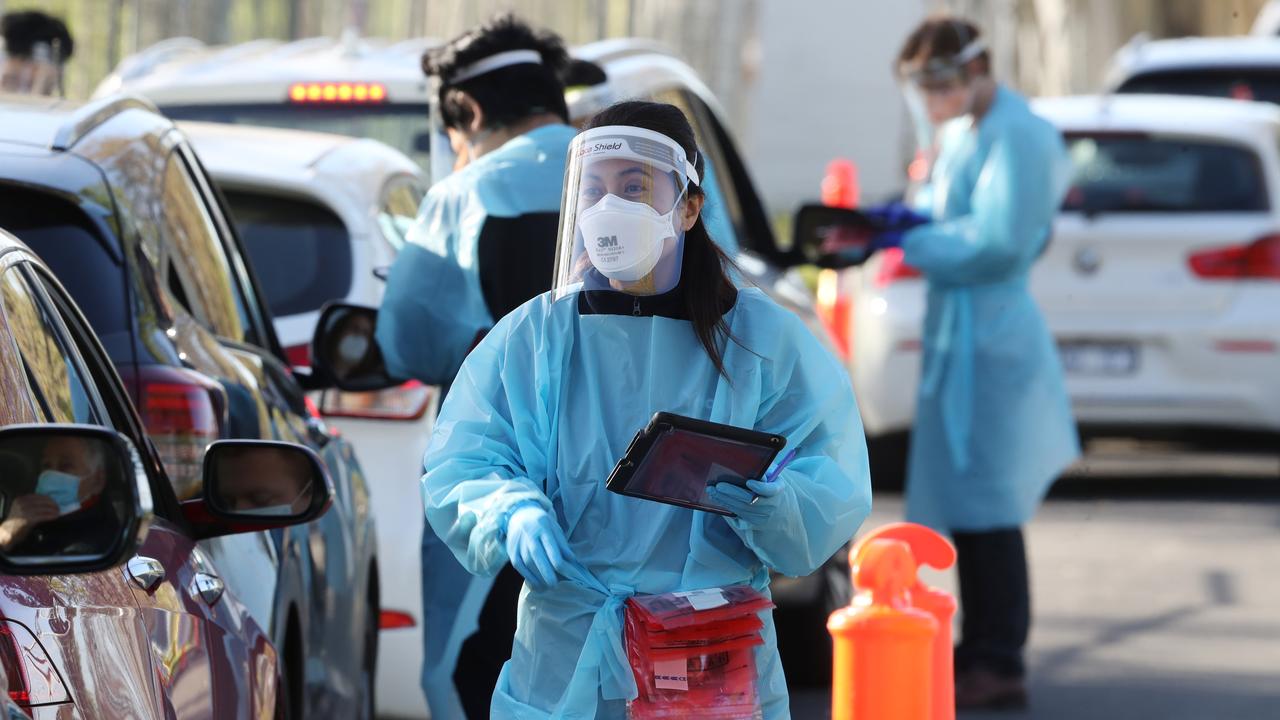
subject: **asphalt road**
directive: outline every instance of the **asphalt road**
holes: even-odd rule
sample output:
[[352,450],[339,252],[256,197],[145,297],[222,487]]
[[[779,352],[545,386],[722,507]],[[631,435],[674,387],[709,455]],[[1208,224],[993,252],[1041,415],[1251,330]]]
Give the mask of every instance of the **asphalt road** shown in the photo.
[[[1031,708],[1023,713],[964,713],[960,718],[1032,718],[1036,720],[1125,718],[1175,720],[1280,720],[1280,448],[1262,446],[1233,452],[1186,452],[1176,446],[1122,441],[1094,441],[1087,461],[1059,483],[1027,533],[1032,576],[1034,623],[1028,653]],[[824,689],[793,692],[793,717],[800,719],[829,717],[829,693]],[[901,518],[901,497],[879,494],[869,528]],[[928,581],[954,591],[954,575],[935,573]]]

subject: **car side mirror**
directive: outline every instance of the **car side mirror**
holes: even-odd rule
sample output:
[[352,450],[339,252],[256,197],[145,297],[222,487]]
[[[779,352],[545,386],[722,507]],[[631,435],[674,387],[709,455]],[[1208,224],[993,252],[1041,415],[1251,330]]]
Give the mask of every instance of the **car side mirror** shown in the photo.
[[312,341],[313,368],[327,381],[344,391],[361,392],[385,389],[400,384],[399,380],[392,378],[388,372],[375,336],[377,320],[377,309],[342,303],[330,303],[323,308]]
[[804,262],[826,268],[838,269],[863,264],[872,253],[871,242],[876,230],[866,215],[851,209],[814,204],[809,204],[801,207],[796,213],[793,224],[793,248],[800,256]]
[[149,480],[136,447],[126,438],[110,429],[96,426],[43,424],[0,427],[0,575],[39,575],[96,572],[116,566],[134,553],[149,526],[153,511]]
[[320,518],[332,503],[334,492],[332,482],[321,459],[310,449],[298,444],[272,441],[244,440],[223,440],[211,444],[204,455],[203,495],[201,499],[183,502],[184,513],[196,528],[199,538],[260,531],[308,523]]

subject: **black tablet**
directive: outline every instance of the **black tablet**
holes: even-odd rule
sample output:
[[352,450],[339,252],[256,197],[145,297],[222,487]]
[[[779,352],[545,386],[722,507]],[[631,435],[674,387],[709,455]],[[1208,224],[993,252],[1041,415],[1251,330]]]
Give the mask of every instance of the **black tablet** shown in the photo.
[[747,480],[762,478],[786,442],[784,436],[662,412],[655,414],[646,427],[637,433],[623,457],[619,460],[607,481],[606,488],[616,493],[724,515],[733,515],[729,511],[711,502],[706,495],[707,486],[720,482],[730,482],[744,486]]

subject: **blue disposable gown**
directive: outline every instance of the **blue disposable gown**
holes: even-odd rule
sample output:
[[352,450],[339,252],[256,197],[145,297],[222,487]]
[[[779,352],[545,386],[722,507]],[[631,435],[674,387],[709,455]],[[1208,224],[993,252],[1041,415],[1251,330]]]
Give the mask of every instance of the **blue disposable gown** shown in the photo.
[[448,385],[480,332],[490,329],[496,319],[491,314],[481,287],[481,273],[478,260],[479,237],[487,221],[494,218],[514,218],[542,213],[558,213],[568,147],[577,131],[566,125],[552,124],[535,129],[509,141],[432,186],[425,197],[417,219],[391,269],[377,324],[377,338],[388,371],[393,377],[415,378],[431,384]]
[[929,284],[923,339],[924,354],[916,419],[912,437],[907,494],[907,519],[943,530],[979,531],[1020,525],[1030,519],[1055,477],[1079,455],[1078,440],[1055,344],[1028,289],[1028,272],[1048,241],[1053,220],[1067,187],[1070,166],[1059,131],[1032,112],[1024,99],[1001,86],[988,113],[974,129],[967,117],[944,126],[938,158],[925,193],[934,222],[911,230],[903,237],[904,260],[922,271]]
[[[852,537],[871,507],[865,440],[847,373],[796,318],[755,289],[743,289],[725,319],[738,342],[727,342],[723,360],[730,381],[718,374],[686,321],[664,317],[580,314],[576,293],[554,302],[545,294],[504,318],[466,360],[442,409],[427,455],[423,492],[428,521],[471,572],[493,575],[507,559],[502,534],[504,516],[516,504],[534,502],[555,514],[579,563],[571,577],[545,592],[522,590],[515,646],[494,693],[493,718],[621,718],[635,687],[622,646],[621,607],[626,596],[747,583],[767,593],[770,568],[791,576],[811,573]],[[785,490],[781,507],[767,527],[752,529],[738,520],[610,493],[603,486],[617,459],[655,411],[666,411],[783,434],[799,453],[781,475]],[[788,718],[787,694],[771,619],[756,657],[766,718]]]
[[[558,213],[567,151],[576,130],[564,125],[548,125],[520,135],[432,186],[424,200],[417,220],[393,265],[378,318],[377,339],[392,377],[414,378],[447,387],[479,333],[495,323],[482,292],[478,253],[479,236],[489,218],[515,218],[537,213]],[[489,577],[476,577],[466,571],[434,532],[427,529],[422,536],[424,639],[425,643],[422,682],[432,714],[440,719],[465,716],[452,678],[462,643],[477,630],[479,615],[494,581]]]

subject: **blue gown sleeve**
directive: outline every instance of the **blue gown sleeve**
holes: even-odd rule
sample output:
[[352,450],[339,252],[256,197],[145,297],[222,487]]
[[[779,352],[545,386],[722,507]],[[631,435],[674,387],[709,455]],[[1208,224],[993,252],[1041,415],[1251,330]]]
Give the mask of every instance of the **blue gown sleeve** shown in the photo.
[[509,357],[530,357],[535,349],[510,333],[510,318],[500,322],[466,359],[442,407],[425,456],[422,495],[428,523],[470,573],[492,577],[507,561],[504,532],[505,519],[518,504],[534,503],[553,513],[552,505],[542,487],[546,474],[545,439],[539,419],[546,415],[536,407],[538,393],[533,388],[534,369],[522,368],[508,386],[505,369]]
[[788,450],[798,448],[798,452],[776,481],[783,483],[782,504],[765,525],[754,526],[732,517],[726,521],[767,566],[785,575],[800,576],[815,571],[852,538],[872,508],[868,455],[862,423],[847,372],[795,317],[786,314],[776,335],[778,348],[795,348],[773,361],[762,377],[766,393],[756,428],[787,437]]
[[438,186],[428,194],[407,242],[392,264],[377,322],[376,339],[391,377],[416,379],[431,385],[447,385],[457,372],[478,333],[486,329],[457,311],[459,300],[473,292],[462,266],[454,256],[457,252],[460,210],[455,199]]
[[1025,123],[1008,127],[993,144],[972,191],[969,214],[918,227],[905,234],[903,244],[905,262],[923,271],[929,278],[952,284],[975,284],[1000,281],[1022,270],[1040,252],[1066,186],[1067,161],[1061,139],[1056,133]]

